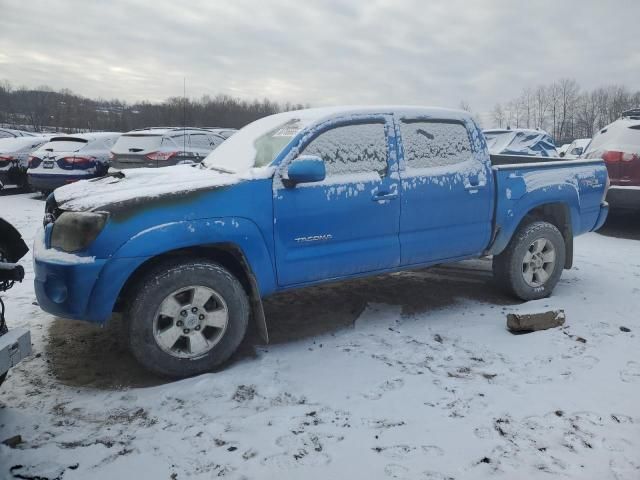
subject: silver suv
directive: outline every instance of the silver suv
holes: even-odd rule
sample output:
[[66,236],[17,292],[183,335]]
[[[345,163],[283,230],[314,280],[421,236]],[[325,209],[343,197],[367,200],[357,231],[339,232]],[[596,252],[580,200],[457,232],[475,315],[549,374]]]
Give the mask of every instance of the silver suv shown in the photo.
[[225,140],[224,136],[212,130],[201,128],[163,127],[156,127],[136,130],[123,134],[111,149],[111,168],[117,169],[138,168],[143,167],[154,168],[187,163],[198,163]]

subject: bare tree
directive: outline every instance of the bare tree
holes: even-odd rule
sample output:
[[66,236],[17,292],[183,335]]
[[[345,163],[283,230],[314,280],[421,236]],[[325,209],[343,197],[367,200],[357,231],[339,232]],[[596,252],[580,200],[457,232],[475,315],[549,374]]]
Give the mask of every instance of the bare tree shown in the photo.
[[498,103],[494,108],[492,115],[493,119],[499,128],[502,128],[505,120],[505,114],[503,109],[501,105]]

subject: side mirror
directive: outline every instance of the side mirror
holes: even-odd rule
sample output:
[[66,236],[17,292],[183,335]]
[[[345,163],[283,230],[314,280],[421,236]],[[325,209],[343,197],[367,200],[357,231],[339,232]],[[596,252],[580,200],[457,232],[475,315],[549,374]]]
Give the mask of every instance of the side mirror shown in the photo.
[[562,157],[566,156],[565,155],[565,152],[560,152],[559,156]]
[[301,155],[294,160],[289,166],[287,170],[288,179],[283,179],[286,187],[291,187],[301,183],[306,183],[319,182],[325,179],[326,175],[326,171],[324,162],[319,156]]

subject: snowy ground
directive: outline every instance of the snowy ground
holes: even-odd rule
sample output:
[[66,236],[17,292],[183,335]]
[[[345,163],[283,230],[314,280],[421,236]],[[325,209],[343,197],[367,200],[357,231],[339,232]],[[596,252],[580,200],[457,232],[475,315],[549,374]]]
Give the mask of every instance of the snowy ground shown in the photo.
[[[117,319],[106,329],[55,318],[40,311],[34,303],[30,260],[23,261],[28,273],[27,281],[5,294],[10,325],[31,328],[35,355],[15,369],[0,390],[0,440],[19,434],[25,441],[15,449],[0,445],[0,478],[128,479],[293,478],[297,479],[364,478],[449,479],[515,478],[638,479],[640,475],[640,249],[638,227],[621,223],[613,233],[635,239],[590,234],[577,239],[575,268],[565,273],[552,298],[520,306],[499,293],[491,283],[488,263],[480,261],[317,288],[275,297],[265,305],[275,343],[264,347],[249,339],[233,362],[222,371],[170,384],[141,371],[126,351]],[[505,330],[506,313],[535,309],[565,308],[568,320],[564,328],[516,336]],[[29,242],[42,218],[43,203],[33,195],[0,196],[0,215],[14,222]]]

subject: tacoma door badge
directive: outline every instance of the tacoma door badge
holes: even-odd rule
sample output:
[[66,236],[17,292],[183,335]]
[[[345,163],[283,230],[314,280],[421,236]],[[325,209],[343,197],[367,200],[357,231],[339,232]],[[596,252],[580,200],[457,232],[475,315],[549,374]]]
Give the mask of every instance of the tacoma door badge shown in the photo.
[[328,241],[332,239],[332,235],[330,234],[325,234],[323,235],[316,235],[304,237],[298,237],[294,239],[296,242],[301,243],[305,243],[323,241]]

